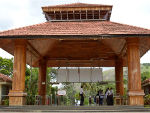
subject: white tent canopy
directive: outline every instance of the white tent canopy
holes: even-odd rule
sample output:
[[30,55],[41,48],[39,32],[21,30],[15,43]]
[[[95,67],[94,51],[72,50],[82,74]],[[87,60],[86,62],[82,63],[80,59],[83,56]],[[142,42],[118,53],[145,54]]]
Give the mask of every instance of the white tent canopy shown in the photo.
[[70,68],[62,68],[58,69],[57,74],[57,78],[56,76],[57,82],[61,83],[62,82],[99,82],[103,81],[103,77],[102,68],[79,68],[73,67],[75,68],[68,67]]

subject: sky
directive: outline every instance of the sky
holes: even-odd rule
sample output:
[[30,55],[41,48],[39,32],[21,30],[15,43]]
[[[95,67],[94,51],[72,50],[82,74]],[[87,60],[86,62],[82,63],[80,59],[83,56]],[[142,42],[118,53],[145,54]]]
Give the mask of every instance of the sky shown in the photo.
[[[45,6],[63,4],[74,3],[79,2],[83,3],[102,4],[106,4],[113,5],[113,8],[111,17],[111,21],[127,24],[145,28],[150,29],[150,0],[0,0],[0,31],[16,28],[31,25],[41,23],[46,21],[42,12],[41,7],[41,6]],[[141,63],[150,63],[150,51],[148,51],[141,59]],[[10,58],[13,57],[1,49],[0,50],[0,56],[6,58]]]

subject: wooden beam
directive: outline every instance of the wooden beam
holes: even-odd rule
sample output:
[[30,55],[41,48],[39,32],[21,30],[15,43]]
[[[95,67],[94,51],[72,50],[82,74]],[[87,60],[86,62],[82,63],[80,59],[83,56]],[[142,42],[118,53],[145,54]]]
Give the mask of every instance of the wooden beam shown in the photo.
[[88,17],[87,11],[88,12],[86,9],[86,19],[87,21]]
[[27,42],[28,50],[30,51],[35,55],[36,53],[36,56],[41,57],[43,56],[29,43],[31,42]]
[[34,65],[38,63],[39,61],[45,57],[46,59],[47,56],[51,51],[59,42],[59,40],[53,40],[53,43],[52,41],[51,45],[48,46],[49,49],[42,55],[40,55],[40,57],[32,64]]
[[45,12],[45,16],[47,20],[47,21],[51,21],[51,19],[49,15]]
[[140,55],[141,58],[150,48],[150,38],[144,38],[140,39],[140,53],[141,57]]
[[111,67],[115,66],[115,64],[114,60],[107,60],[103,59],[95,60],[71,60],[63,59],[65,60],[61,59],[63,60],[48,60],[48,66],[53,67]]
[[12,43],[12,40],[10,39],[0,39],[0,48],[2,48],[6,46],[8,46],[9,43]]
[[69,20],[68,17],[68,10],[67,13],[67,20]]
[[71,11],[76,10],[74,11],[85,10],[112,10],[112,6],[103,6],[99,7],[92,7],[88,8],[87,6],[87,8],[85,7],[81,8],[83,7],[79,8],[81,7],[77,8],[73,7],[75,8],[71,8],[65,7],[67,8],[63,7],[65,8],[54,8],[42,7],[43,11],[46,12],[55,11],[53,10],[58,11]]
[[118,51],[118,53],[113,50],[110,46],[110,45],[107,44],[102,41],[104,40],[99,41],[104,45],[108,47],[112,52],[113,54],[114,52],[117,57],[119,53]]
[[62,11],[60,11],[61,19],[59,20],[62,20]]
[[42,98],[42,105],[45,105],[46,95],[46,79],[47,65],[47,61],[44,59],[43,59],[39,61],[39,70],[38,83],[38,93]]
[[56,20],[56,12],[54,10],[54,20]]
[[79,11],[80,15],[80,21],[82,19],[81,16],[81,10]]
[[31,54],[38,58],[38,55],[34,53],[34,52],[27,48],[27,50],[30,54],[31,56]]
[[119,55],[120,57],[124,57],[127,51],[127,45],[125,44],[121,50],[120,54]]
[[100,10],[98,10],[99,12],[99,19],[101,19],[100,16]]
[[121,58],[117,58],[115,64],[116,62],[115,67],[115,73],[116,87],[116,94],[120,96],[123,96],[124,94],[124,89],[123,76],[123,59]]
[[92,10],[92,17],[94,20],[94,10]]

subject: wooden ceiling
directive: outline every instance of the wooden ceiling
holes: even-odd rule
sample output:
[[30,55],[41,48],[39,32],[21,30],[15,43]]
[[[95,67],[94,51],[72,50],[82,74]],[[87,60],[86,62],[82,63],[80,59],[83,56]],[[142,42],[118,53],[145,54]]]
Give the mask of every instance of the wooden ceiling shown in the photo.
[[[39,60],[43,59],[43,58],[47,60],[48,62],[48,66],[51,67],[114,67],[115,65],[115,61],[118,57],[122,57],[124,66],[127,66],[126,51],[126,42],[125,38],[118,38],[98,39],[81,39],[77,38],[79,39],[28,39],[27,48],[27,64],[31,65],[34,67],[38,67],[39,65]],[[1,39],[0,42],[1,48],[5,50],[13,55],[14,47],[14,42],[13,44],[14,39]],[[150,47],[150,39],[148,38],[140,38],[140,53],[142,57],[149,49]]]

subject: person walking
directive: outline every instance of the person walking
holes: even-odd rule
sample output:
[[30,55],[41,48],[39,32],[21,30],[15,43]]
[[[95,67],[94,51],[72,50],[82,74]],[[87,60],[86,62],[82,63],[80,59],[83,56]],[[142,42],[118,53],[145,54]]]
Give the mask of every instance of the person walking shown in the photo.
[[84,104],[84,97],[83,86],[81,86],[80,93],[80,106],[83,106]]
[[96,105],[99,105],[99,92],[98,90],[96,97]]
[[104,97],[103,90],[100,90],[99,93],[99,105],[103,105],[103,101]]
[[108,87],[105,92],[106,101],[107,105],[110,105],[110,91]]
[[105,99],[106,105],[108,105],[107,102],[107,95],[108,87],[105,91],[105,97],[104,95]]
[[114,103],[113,97],[114,93],[112,88],[110,88],[110,105],[113,105]]
[[89,105],[93,104],[92,103],[92,98],[93,97],[89,96]]

